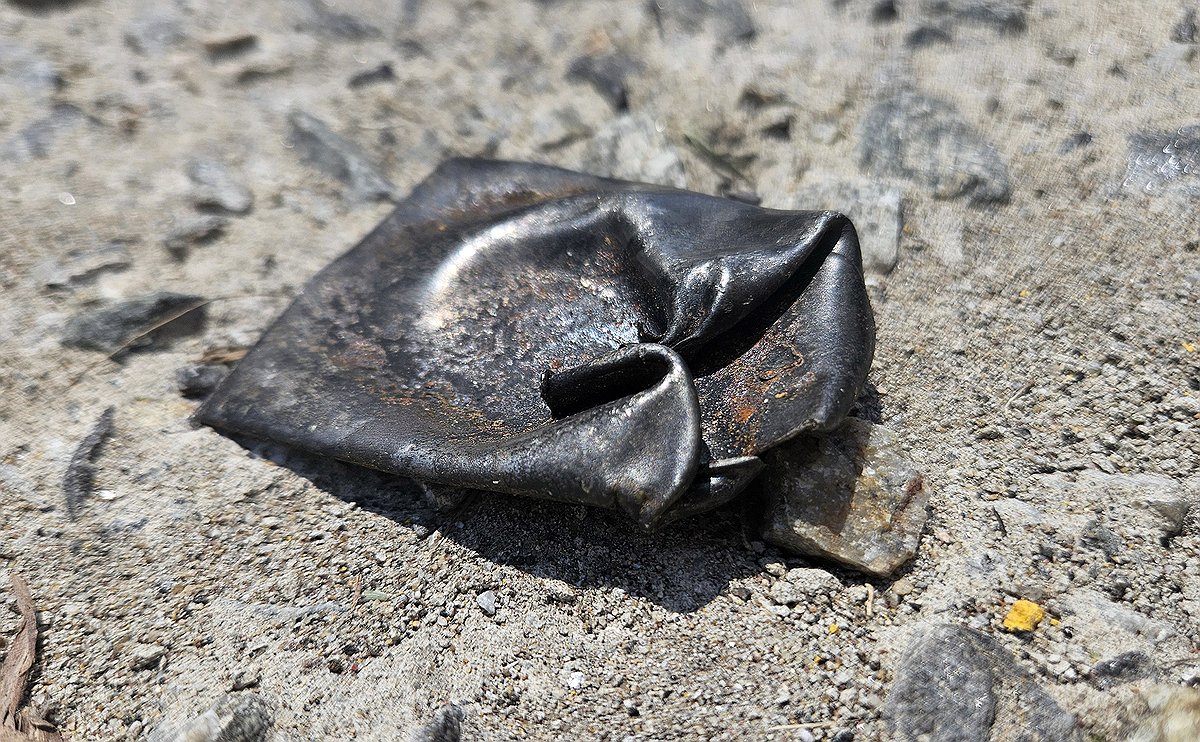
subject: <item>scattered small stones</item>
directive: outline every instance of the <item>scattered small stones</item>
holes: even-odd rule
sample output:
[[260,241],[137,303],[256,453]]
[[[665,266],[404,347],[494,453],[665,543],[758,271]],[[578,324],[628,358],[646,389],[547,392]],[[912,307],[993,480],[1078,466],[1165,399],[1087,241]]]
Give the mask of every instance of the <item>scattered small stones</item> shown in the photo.
[[174,339],[199,332],[203,327],[205,316],[204,306],[205,300],[199,296],[169,292],[160,292],[81,312],[67,321],[61,341],[63,346],[109,353],[122,349],[153,349],[167,345]]
[[207,710],[195,718],[179,722],[165,721],[149,735],[148,742],[261,742],[266,739],[273,722],[269,704],[260,696],[249,693],[235,693],[222,696]]
[[226,218],[215,215],[201,215],[179,219],[163,239],[163,245],[175,259],[181,260],[186,257],[191,247],[206,244],[215,240],[221,236],[228,223]]
[[766,499],[762,527],[763,539],[790,550],[834,560],[872,575],[886,576],[914,556],[926,520],[929,492],[922,477],[900,451],[898,437],[887,428],[851,418],[836,431],[817,440],[802,438],[764,453],[768,465],[764,473],[763,491]]
[[244,214],[249,212],[253,205],[253,194],[233,173],[223,162],[210,158],[197,158],[188,164],[187,175],[195,185],[192,195],[193,202],[200,208],[213,208],[236,214]]
[[1126,190],[1148,194],[1153,194],[1166,190],[1168,186],[1186,196],[1200,195],[1200,135],[1200,125],[1190,125],[1173,132],[1141,132],[1130,135],[1126,174],[1122,185]]
[[497,605],[497,596],[493,591],[489,590],[481,593],[476,597],[476,603],[487,616],[495,616]]
[[1007,167],[996,149],[967,124],[955,108],[947,102],[917,93],[905,92],[878,103],[868,111],[860,127],[860,164],[869,174],[911,179],[923,185],[938,199],[967,198],[972,205],[1006,202],[1011,195],[1011,183]]
[[993,739],[1011,739],[1068,741],[1079,739],[1074,717],[1060,708],[1000,644],[985,634],[960,626],[937,624],[921,629],[907,648],[884,706],[884,718],[890,738],[902,742],[916,742],[920,740],[959,740],[963,742],[986,742]]
[[594,174],[635,181],[643,181],[682,188],[687,186],[685,170],[677,149],[670,142],[657,122],[647,114],[629,113],[615,119],[595,134],[588,146],[584,159],[583,169]]
[[374,84],[394,81],[396,77],[391,63],[384,62],[372,68],[354,74],[348,81],[348,86],[352,89]]
[[460,742],[462,735],[462,722],[465,717],[464,710],[457,704],[449,703],[438,710],[431,721],[413,735],[412,742]]
[[851,219],[858,234],[865,271],[878,275],[889,275],[898,263],[901,231],[903,227],[903,196],[898,188],[868,181],[843,181],[822,179],[801,187],[789,201],[788,208],[805,209],[824,209],[842,211]]
[[91,492],[95,470],[94,461],[101,447],[111,432],[115,414],[115,407],[111,406],[104,410],[93,427],[76,448],[63,479],[63,489],[68,515],[71,520],[75,519],[80,508]]
[[297,110],[291,113],[288,118],[291,132],[291,141],[300,156],[318,169],[349,186],[346,196],[352,202],[361,202],[373,200],[400,200],[402,196],[391,182],[379,172],[366,155],[357,146],[331,131],[324,122],[305,112]]
[[571,64],[568,71],[568,78],[589,83],[617,111],[625,111],[629,108],[627,85],[627,78],[639,69],[637,62],[626,54],[616,51],[605,54],[578,57]]
[[202,398],[208,396],[215,388],[229,373],[229,367],[219,364],[197,364],[177,369],[175,377],[177,387],[184,398]]

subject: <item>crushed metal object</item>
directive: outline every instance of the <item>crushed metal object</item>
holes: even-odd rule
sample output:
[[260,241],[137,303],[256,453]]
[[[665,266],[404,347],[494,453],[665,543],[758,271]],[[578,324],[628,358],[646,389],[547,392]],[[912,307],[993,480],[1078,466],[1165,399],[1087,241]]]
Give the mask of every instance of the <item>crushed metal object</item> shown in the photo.
[[445,162],[358,245],[313,278],[294,302],[197,412],[198,420],[216,428],[285,443],[342,460],[444,486],[501,492],[623,510],[646,529],[720,506],[737,496],[764,469],[762,454],[787,441],[840,427],[865,383],[873,354],[874,322],[863,279],[859,243],[849,219],[835,212],[779,211],[661,186],[610,180],[542,165],[460,159]]

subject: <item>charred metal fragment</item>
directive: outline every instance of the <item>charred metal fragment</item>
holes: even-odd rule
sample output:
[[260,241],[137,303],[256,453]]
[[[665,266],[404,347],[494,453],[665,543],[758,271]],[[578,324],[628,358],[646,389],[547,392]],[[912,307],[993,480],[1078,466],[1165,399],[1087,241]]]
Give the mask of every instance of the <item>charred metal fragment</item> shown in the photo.
[[863,280],[858,240],[850,222],[838,212],[779,211],[666,187],[604,179],[541,165],[459,159],[444,163],[357,246],[319,273],[198,411],[199,420],[217,428],[286,443],[343,460],[442,486],[509,493],[623,510],[647,528],[719,506],[737,496],[763,469],[762,453],[799,435],[815,436],[840,426],[863,385],[873,355],[874,323]]

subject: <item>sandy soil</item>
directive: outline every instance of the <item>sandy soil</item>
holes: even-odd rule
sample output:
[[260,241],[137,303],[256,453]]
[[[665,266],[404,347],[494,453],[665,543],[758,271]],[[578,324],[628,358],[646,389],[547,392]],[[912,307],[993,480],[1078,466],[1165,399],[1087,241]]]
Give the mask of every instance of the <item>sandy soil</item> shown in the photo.
[[[1176,0],[1096,2],[863,1],[627,3],[564,1],[203,3],[199,0],[39,3],[0,2],[0,566],[30,580],[44,634],[29,700],[70,739],[141,739],[160,725],[197,715],[225,693],[256,694],[271,706],[270,739],[398,739],[422,727],[448,702],[464,709],[464,739],[889,739],[884,708],[910,637],[923,627],[950,622],[993,636],[1092,739],[1120,739],[1139,723],[1154,688],[1200,683],[1200,532],[1196,507],[1200,478],[1200,135],[1179,129],[1199,122],[1200,52]],[[897,431],[934,490],[919,556],[890,580],[871,580],[756,543],[736,509],[643,536],[616,514],[494,497],[450,516],[428,508],[415,485],[263,444],[248,448],[188,421],[196,402],[180,397],[174,374],[213,347],[249,345],[312,273],[355,243],[390,207],[303,161],[289,142],[289,113],[304,110],[353,143],[403,193],[452,153],[525,159],[675,183],[706,192],[755,191],[767,206],[837,207],[869,216],[879,203],[803,203],[836,181],[857,194],[895,188],[902,197],[902,229],[870,246],[899,260],[869,280],[880,333],[873,375],[885,424]],[[117,361],[59,343],[71,316],[158,290],[212,297],[202,331]],[[171,251],[164,238],[201,212],[189,161],[215,158],[254,196],[249,213],[228,215],[221,233]],[[95,485],[77,520],[69,521],[61,481],[75,448],[108,405],[116,406],[114,432],[96,457]],[[630,112],[568,73],[576,57],[620,52]],[[1030,634],[1005,633],[1000,622],[1018,597],[1039,603],[1050,615]],[[1145,670],[1101,683],[1096,664],[1134,650],[1146,656]],[[883,141],[873,121],[894,108],[898,139]],[[703,154],[708,148],[736,164],[744,179]],[[917,95],[944,102],[939,114],[912,102]],[[0,637],[15,628],[15,614],[2,611]]]

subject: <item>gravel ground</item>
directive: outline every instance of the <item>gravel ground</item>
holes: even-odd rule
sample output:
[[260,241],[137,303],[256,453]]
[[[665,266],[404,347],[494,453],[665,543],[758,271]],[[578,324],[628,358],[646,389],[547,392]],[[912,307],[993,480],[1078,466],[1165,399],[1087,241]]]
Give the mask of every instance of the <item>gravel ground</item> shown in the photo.
[[[493,739],[910,739],[965,697],[980,701],[956,717],[965,739],[1126,739],[1160,739],[1154,725],[1200,700],[1200,476],[1200,127],[1200,35],[1190,3],[1169,0],[1098,3],[1007,0],[684,0],[680,2],[283,0],[269,3],[0,1],[0,565],[29,579],[44,632],[28,702],[72,740],[167,738],[215,703],[243,722],[237,739],[458,739]],[[353,244],[443,158],[458,154],[529,160],[761,199],[765,206],[845,209],[862,227],[880,336],[873,374],[882,416],[931,484],[930,517],[917,558],[889,579],[869,579],[757,543],[736,508],[644,536],[615,514],[493,496],[453,515],[430,509],[416,485],[265,444],[238,443],[188,423],[196,402],[181,395],[175,375],[214,349],[250,345],[307,278]],[[148,347],[110,361],[79,318],[161,291],[213,300]],[[77,447],[112,405],[113,431],[95,451],[91,490],[70,520],[63,478]],[[1019,598],[1047,613],[1031,631],[1006,631],[1001,623]],[[12,636],[17,617],[0,614],[0,637]]]

